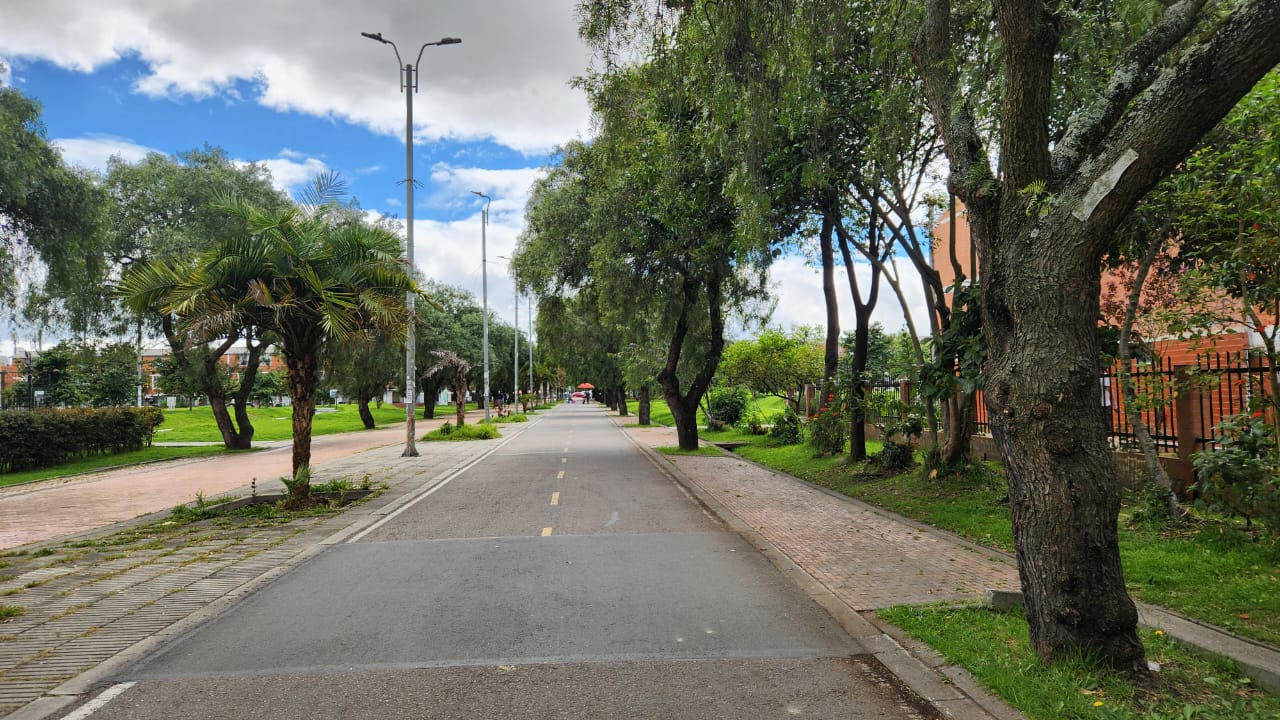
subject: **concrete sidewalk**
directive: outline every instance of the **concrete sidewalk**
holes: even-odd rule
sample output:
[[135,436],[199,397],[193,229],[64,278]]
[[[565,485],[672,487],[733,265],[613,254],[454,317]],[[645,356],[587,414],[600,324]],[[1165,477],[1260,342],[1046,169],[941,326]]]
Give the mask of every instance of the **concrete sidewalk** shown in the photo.
[[[1018,591],[1019,583],[1013,557],[996,550],[982,547],[957,536],[812,485],[731,454],[719,456],[667,456],[653,453],[655,461],[670,468],[672,475],[725,520],[767,552],[781,554],[835,602],[875,623],[874,610],[897,605],[947,601],[982,601],[988,589]],[[1234,660],[1245,674],[1264,689],[1280,695],[1280,650],[1139,602],[1140,621],[1185,644]],[[963,688],[974,685],[961,668],[947,667],[943,659],[927,647],[878,622],[878,629],[894,634],[897,641]],[[644,448],[675,445],[675,429],[627,427],[626,431]],[[986,707],[996,718],[1012,712],[999,703]],[[627,419],[614,418],[620,426]]]

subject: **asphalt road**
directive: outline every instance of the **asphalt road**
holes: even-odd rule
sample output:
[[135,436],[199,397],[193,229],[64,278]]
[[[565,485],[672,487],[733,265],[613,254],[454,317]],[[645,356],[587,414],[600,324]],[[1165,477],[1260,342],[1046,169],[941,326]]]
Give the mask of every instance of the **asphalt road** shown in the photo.
[[497,452],[395,516],[319,556],[117,678],[116,696],[91,715],[97,720],[169,718],[682,718],[928,718],[897,690],[892,678],[821,610],[738,536],[727,531],[592,406],[572,405],[545,414]]

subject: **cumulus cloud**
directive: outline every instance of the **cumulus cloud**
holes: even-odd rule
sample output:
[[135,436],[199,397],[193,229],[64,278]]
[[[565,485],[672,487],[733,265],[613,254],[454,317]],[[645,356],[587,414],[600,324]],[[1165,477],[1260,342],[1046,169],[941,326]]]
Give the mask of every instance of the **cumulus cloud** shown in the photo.
[[293,197],[318,175],[328,169],[325,162],[317,158],[307,157],[286,150],[277,157],[258,161],[270,171],[273,185]]
[[69,69],[89,71],[128,55],[138,58],[149,69],[135,84],[136,91],[152,96],[205,98],[222,94],[233,100],[248,81],[253,99],[266,107],[346,120],[388,134],[402,133],[404,109],[393,50],[358,35],[361,31],[380,32],[398,44],[402,62],[416,62],[421,44],[447,36],[462,37],[462,45],[428,47],[421,56],[415,112],[420,139],[492,140],[521,152],[540,153],[587,130],[588,110],[582,93],[567,86],[569,79],[584,72],[589,54],[576,35],[575,0],[493,0],[480,4],[464,0],[423,3],[413,0],[368,0],[359,4],[333,0],[227,0],[215,3],[175,3],[170,0],[114,0],[108,3],[73,0],[9,0],[0,6],[0,56],[46,59]]
[[127,139],[105,135],[89,135],[79,138],[54,139],[51,144],[59,150],[67,164],[105,173],[110,158],[117,156],[130,163],[136,163],[148,155],[159,151],[133,142]]
[[[798,256],[788,256],[776,260],[770,268],[770,286],[777,303],[769,325],[788,329],[802,325],[825,327],[825,306],[820,269]],[[927,310],[918,274],[908,264],[898,263],[903,273],[902,284],[917,330],[924,334],[928,332]],[[882,284],[879,300],[872,316],[872,321],[881,323],[888,332],[895,332],[906,328],[902,307],[890,288]],[[851,331],[854,327],[853,306],[843,268],[837,268],[837,295],[840,306],[840,320],[842,331]],[[870,266],[859,262],[855,267],[861,289],[869,287]]]

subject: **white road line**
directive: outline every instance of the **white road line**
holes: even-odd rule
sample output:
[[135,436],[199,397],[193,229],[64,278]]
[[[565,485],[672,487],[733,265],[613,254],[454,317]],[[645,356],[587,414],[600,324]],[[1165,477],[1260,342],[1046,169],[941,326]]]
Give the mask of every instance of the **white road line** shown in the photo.
[[64,720],[84,720],[106,705],[112,700],[134,686],[137,682],[132,681],[118,684],[107,689],[72,713],[65,716]]
[[501,443],[453,473],[417,497],[403,505],[399,508],[345,541],[347,543],[353,543],[358,541],[437,491],[462,474],[495,453],[516,437],[519,437],[521,433],[516,433],[506,439]]

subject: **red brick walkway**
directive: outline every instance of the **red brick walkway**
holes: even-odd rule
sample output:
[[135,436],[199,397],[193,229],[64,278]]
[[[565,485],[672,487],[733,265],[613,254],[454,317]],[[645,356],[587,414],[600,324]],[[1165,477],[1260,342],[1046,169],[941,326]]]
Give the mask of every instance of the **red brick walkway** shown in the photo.
[[[861,611],[898,605],[981,598],[987,588],[1017,590],[1017,574],[1010,558],[854,500],[836,497],[785,474],[774,472],[731,455],[716,456],[667,456],[670,461],[699,488],[734,513],[855,610]],[[676,444],[674,430],[665,428],[626,428],[639,443],[651,447]]]

